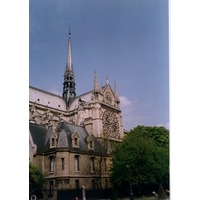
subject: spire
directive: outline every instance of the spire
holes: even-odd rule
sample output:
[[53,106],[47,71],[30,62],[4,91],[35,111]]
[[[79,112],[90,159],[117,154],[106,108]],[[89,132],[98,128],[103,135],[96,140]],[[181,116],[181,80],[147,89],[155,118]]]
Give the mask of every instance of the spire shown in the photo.
[[70,29],[69,27],[68,40],[68,47],[67,58],[66,69],[64,75],[63,92],[63,97],[67,105],[69,105],[70,101],[76,96],[75,87],[75,78],[73,69],[72,58],[72,51],[71,38],[71,34]]
[[106,74],[106,84],[109,84],[108,74],[107,76]]
[[73,72],[72,58],[72,54],[71,39],[71,35],[70,28],[69,26],[68,40],[68,52],[67,59],[68,57],[67,62],[66,68],[68,71],[72,71]]
[[94,90],[97,90],[98,89],[98,85],[97,76],[96,70],[95,69],[94,78]]
[[119,109],[120,107],[120,101],[117,91],[116,85],[116,81],[114,79],[114,93],[116,105]]
[[116,85],[116,81],[114,79],[114,94],[117,99],[118,97],[118,95]]

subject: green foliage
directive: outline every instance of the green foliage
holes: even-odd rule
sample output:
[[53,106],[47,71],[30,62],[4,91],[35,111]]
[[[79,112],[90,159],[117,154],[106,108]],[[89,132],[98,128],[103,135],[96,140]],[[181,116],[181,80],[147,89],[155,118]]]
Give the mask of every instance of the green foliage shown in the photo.
[[[166,183],[169,181],[169,131],[162,127],[151,127],[139,126],[134,129],[130,131],[121,143],[117,145],[113,154],[112,178],[115,185],[120,185],[129,180],[130,177],[133,185],[138,186],[142,184],[157,184],[161,182]],[[130,164],[130,169],[129,174],[126,167],[127,160]]]
[[31,164],[29,164],[29,194],[32,195],[40,196],[44,187],[45,183],[45,179],[41,171],[36,168],[36,167]]
[[155,142],[157,146],[168,147],[169,147],[169,130],[163,127],[158,127],[142,126],[137,126],[136,128],[131,130],[129,133],[135,134],[139,136],[142,136],[146,138],[151,138]]

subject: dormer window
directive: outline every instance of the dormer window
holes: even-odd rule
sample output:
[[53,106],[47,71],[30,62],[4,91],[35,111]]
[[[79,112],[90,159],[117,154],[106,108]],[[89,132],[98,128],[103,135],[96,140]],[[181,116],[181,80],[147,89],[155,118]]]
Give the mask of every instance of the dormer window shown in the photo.
[[56,139],[52,138],[52,146],[55,146],[55,140]]
[[89,150],[94,150],[94,135],[89,135],[87,138],[87,146]]
[[56,137],[52,136],[51,135],[50,142],[50,148],[55,148],[56,146],[57,141]]
[[91,149],[95,148],[93,146],[93,141],[89,141],[89,148]]
[[74,138],[74,146],[78,146],[78,138]]
[[78,132],[74,132],[74,134],[73,132],[71,137],[72,141],[72,146],[75,148],[79,148],[79,140],[80,138]]

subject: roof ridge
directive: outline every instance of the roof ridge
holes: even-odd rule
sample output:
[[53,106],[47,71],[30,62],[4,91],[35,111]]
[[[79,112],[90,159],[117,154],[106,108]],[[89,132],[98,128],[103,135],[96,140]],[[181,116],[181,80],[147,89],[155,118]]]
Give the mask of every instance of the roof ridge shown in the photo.
[[39,124],[29,121],[29,125],[39,126],[45,128],[45,125],[41,124]]
[[31,86],[28,87],[42,92],[43,92],[54,96],[59,97],[63,99],[62,96],[49,92],[35,87]]
[[66,124],[78,127],[85,129],[87,131],[85,127],[82,125],[74,124],[70,122],[64,121],[59,123],[62,124],[60,123],[65,124]]

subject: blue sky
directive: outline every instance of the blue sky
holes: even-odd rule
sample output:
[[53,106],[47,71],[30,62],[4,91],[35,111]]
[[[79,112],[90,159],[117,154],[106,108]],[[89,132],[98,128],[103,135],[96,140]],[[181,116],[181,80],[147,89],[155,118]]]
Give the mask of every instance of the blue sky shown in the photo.
[[72,44],[72,58],[76,79],[76,93],[79,95],[93,89],[93,82],[94,72],[96,69],[99,84],[105,84],[107,74],[112,88],[114,85],[114,80],[116,80],[117,89],[120,97],[124,128],[128,130],[138,125],[155,126],[162,125],[169,129],[169,63],[168,0],[83,0],[30,0],[29,5],[29,77],[29,81],[30,85],[53,93],[62,94],[63,75],[64,74],[67,58],[67,53],[68,31],[70,25]]

